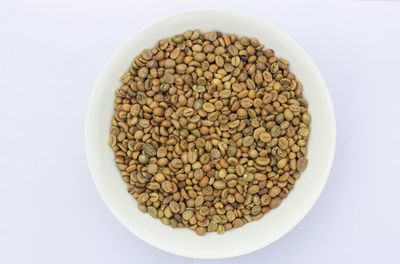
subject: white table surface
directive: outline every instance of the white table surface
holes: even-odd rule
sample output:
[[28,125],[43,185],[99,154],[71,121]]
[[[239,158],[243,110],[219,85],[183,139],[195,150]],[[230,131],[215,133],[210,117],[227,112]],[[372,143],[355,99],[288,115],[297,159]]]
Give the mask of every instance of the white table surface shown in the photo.
[[[400,84],[400,2],[349,2],[309,3],[253,1],[129,1],[27,0],[21,1],[3,0],[0,4],[0,111],[1,115],[0,144],[0,263],[162,263],[328,263],[399,263],[400,238]],[[199,261],[171,255],[146,244],[127,231],[108,211],[93,185],[85,159],[84,140],[85,111],[94,81],[110,55],[131,34],[160,17],[175,12],[202,7],[225,8],[244,11],[270,21],[285,30],[301,44],[315,60],[326,80],[334,103],[337,117],[337,147],[335,160],[329,181],[321,197],[309,214],[294,230],[272,245],[249,255],[221,261]]]

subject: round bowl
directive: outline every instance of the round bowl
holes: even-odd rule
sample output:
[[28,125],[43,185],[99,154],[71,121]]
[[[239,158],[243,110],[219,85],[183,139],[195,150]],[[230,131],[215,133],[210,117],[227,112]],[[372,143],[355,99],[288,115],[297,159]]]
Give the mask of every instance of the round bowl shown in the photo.
[[[192,258],[207,259],[228,258],[253,252],[270,244],[285,235],[302,220],[316,202],[327,181],[334,155],[335,143],[335,119],[333,107],[327,87],[316,65],[300,45],[281,30],[269,23],[254,17],[242,13],[212,10],[199,10],[169,16],[154,23],[129,38],[111,57],[95,84],[87,111],[86,130],[86,145],[87,157],[92,177],[97,189],[110,211],[124,226],[136,236],[155,247],[174,254]],[[260,219],[237,229],[231,230],[222,235],[210,233],[200,237],[188,229],[174,229],[138,210],[136,200],[127,192],[127,188],[114,161],[113,152],[107,143],[113,111],[114,92],[120,85],[120,76],[128,69],[133,58],[146,48],[153,47],[157,40],[183,32],[188,29],[199,29],[203,31],[219,30],[218,31],[256,37],[265,45],[275,50],[277,55],[289,59],[291,69],[303,84],[305,97],[309,102],[309,110],[312,116],[311,133],[309,141],[308,166],[288,196],[277,209],[272,210]]]

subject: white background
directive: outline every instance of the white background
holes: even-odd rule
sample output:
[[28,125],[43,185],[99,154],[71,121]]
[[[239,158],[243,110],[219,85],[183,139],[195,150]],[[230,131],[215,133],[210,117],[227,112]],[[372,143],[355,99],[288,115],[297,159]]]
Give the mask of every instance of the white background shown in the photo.
[[[1,1],[0,6],[0,206],[0,263],[160,263],[314,263],[399,263],[400,238],[400,117],[400,2],[343,2],[311,3],[252,1],[128,1],[26,0],[22,1]],[[334,103],[337,120],[337,145],[335,161],[328,183],[320,199],[304,220],[286,236],[268,247],[246,256],[220,261],[198,261],[171,255],[154,248],[129,233],[106,209],[91,180],[85,157],[84,140],[85,111],[94,81],[109,57],[118,46],[133,33],[162,16],[176,12],[201,7],[213,7],[244,11],[274,23],[297,40],[312,56],[326,80]]]

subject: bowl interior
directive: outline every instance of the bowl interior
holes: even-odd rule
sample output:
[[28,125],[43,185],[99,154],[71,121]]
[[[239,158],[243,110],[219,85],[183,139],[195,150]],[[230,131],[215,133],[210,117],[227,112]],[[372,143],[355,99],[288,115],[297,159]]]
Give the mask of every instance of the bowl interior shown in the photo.
[[[94,182],[105,203],[118,220],[134,234],[148,243],[171,253],[194,258],[224,258],[245,254],[261,248],[273,242],[288,232],[306,215],[318,198],[326,182],[333,158],[335,142],[335,123],[333,109],[327,88],[317,68],[303,49],[283,32],[270,24],[255,18],[239,13],[220,11],[201,10],[184,13],[165,18],[151,25],[133,36],[113,55],[96,82],[87,113],[86,134],[87,157]],[[153,47],[157,40],[182,32],[188,29],[199,29],[203,31],[215,30],[256,37],[266,46],[275,50],[277,55],[289,59],[291,69],[303,84],[305,97],[309,102],[309,108],[312,115],[311,134],[309,142],[309,164],[292,191],[279,207],[264,215],[262,219],[245,225],[241,228],[227,232],[223,235],[211,234],[199,237],[192,231],[185,229],[173,229],[162,224],[158,219],[154,219],[138,210],[136,201],[127,193],[127,186],[123,181],[115,164],[112,150],[107,145],[108,136],[113,110],[114,92],[120,85],[119,77],[128,69],[132,60],[145,48]]]

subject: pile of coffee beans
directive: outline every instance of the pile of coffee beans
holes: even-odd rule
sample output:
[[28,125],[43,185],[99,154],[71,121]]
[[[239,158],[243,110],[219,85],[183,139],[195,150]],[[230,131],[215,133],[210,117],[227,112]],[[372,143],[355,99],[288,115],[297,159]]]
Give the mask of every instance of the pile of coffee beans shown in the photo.
[[202,33],[198,30],[189,30],[170,38],[160,40],[154,48],[144,50],[132,63],[130,68],[121,78],[122,84],[116,93],[109,143],[115,154],[115,160],[124,180],[129,185],[129,192],[137,200],[139,209],[173,227],[188,227],[201,236],[207,232],[223,233],[233,228],[238,228],[251,221],[259,219],[270,210],[278,207],[294,186],[296,180],[307,165],[307,141],[309,137],[311,117],[308,111],[308,104],[302,93],[302,85],[289,70],[289,63],[286,59],[276,56],[273,50],[263,46],[258,39],[217,32]]

